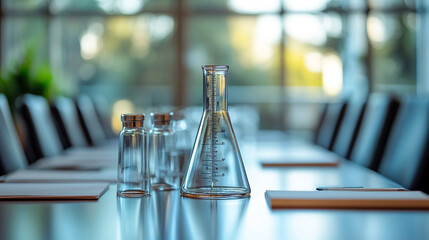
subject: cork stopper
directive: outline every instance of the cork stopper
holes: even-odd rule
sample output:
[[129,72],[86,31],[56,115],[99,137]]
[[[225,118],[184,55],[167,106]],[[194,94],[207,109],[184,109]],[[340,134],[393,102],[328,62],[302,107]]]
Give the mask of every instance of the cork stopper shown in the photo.
[[122,114],[121,116],[121,120],[123,124],[123,127],[131,128],[134,127],[143,127],[145,116],[144,114],[137,114],[132,113],[128,114]]
[[168,112],[170,113],[152,113],[150,114],[152,123],[155,127],[169,126],[171,121],[172,121],[174,116],[173,112]]

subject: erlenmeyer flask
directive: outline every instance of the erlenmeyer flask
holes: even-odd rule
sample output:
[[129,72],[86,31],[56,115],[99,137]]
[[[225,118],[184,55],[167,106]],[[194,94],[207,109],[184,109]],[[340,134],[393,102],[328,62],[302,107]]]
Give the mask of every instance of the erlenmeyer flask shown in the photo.
[[246,197],[250,196],[250,188],[240,152],[230,120],[227,105],[227,74],[229,67],[224,65],[208,65],[202,66],[203,70],[204,88],[204,111],[191,155],[190,162],[181,187],[181,194],[186,197],[203,198],[231,198]]

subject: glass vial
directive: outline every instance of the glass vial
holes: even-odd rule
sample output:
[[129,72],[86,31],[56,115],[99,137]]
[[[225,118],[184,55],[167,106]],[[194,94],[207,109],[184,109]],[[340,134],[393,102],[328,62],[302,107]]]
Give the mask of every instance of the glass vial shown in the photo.
[[241,198],[250,196],[250,188],[237,141],[233,130],[228,111],[227,94],[227,74],[229,67],[224,65],[207,65],[202,67],[203,69],[204,90],[203,95],[204,106],[203,113],[190,159],[190,163],[182,183],[181,194],[186,197],[216,199],[227,198]]
[[151,188],[150,181],[150,173],[147,152],[147,134],[143,126],[145,117],[144,114],[122,114],[121,117],[123,127],[119,137],[119,151],[118,172],[117,195],[127,197],[139,197],[147,195],[150,195]]
[[151,113],[152,126],[149,132],[149,155],[151,166],[152,186],[154,190],[165,191],[179,189],[179,173],[178,158],[175,143],[175,135],[173,129],[173,113]]
[[174,121],[173,128],[176,140],[176,144],[175,144],[178,157],[180,179],[182,179],[188,167],[189,163],[189,158],[192,147],[192,144],[189,130],[187,120],[186,121],[184,110],[178,110],[174,112]]

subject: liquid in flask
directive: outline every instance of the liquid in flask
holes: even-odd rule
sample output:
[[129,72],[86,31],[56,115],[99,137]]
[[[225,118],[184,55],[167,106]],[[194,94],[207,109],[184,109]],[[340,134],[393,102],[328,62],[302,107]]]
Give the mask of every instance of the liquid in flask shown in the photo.
[[190,159],[190,162],[181,187],[181,194],[187,197],[217,199],[220,198],[238,198],[250,196],[250,188],[238,144],[232,126],[228,112],[227,93],[227,75],[229,67],[225,65],[202,65],[203,73],[204,106],[203,113]]

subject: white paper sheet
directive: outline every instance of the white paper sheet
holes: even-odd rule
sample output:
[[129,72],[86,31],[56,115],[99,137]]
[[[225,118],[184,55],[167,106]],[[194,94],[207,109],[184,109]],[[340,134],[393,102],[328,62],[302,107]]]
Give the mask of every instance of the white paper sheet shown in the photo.
[[67,170],[61,171],[63,170],[20,170],[6,175],[5,182],[30,182],[34,183],[39,182],[108,182],[113,183],[117,181],[117,174],[116,170],[87,171]]
[[0,199],[15,200],[47,200],[51,199],[56,200],[98,200],[108,188],[108,183],[0,183]]
[[379,209],[429,209],[429,196],[419,191],[279,191],[267,190],[265,194],[268,204],[273,208],[334,208]]

